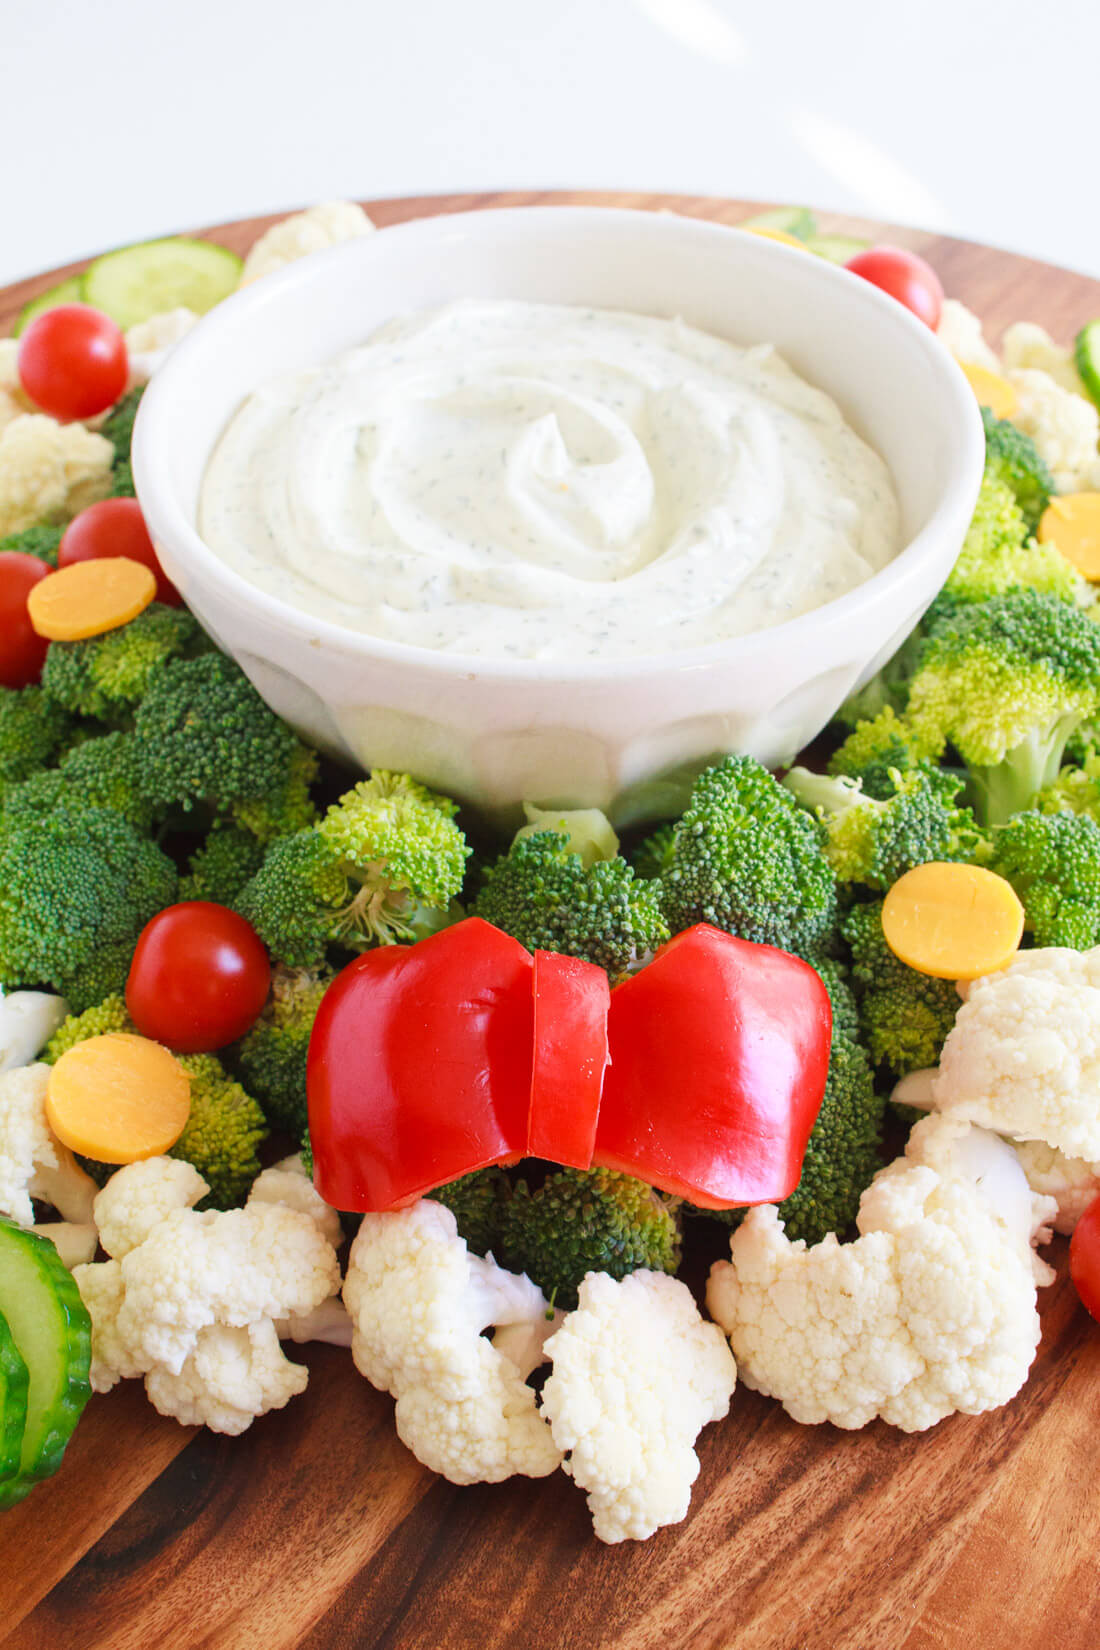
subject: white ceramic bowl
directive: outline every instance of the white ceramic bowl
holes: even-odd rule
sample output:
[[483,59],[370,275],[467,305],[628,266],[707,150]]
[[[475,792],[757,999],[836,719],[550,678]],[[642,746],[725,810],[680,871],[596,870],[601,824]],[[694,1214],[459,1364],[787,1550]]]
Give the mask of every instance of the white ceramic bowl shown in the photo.
[[[719,753],[744,751],[773,766],[787,761],[820,730],[849,691],[869,677],[909,633],[946,577],[961,544],[980,482],[985,444],[974,396],[958,368],[927,327],[869,284],[806,253],[757,236],[685,218],[624,210],[552,207],[474,212],[423,220],[378,232],[293,264],[217,306],[172,353],[142,399],[132,456],[137,492],[165,567],[215,641],[237,659],[271,706],[310,741],[359,765],[399,768],[491,812],[507,811],[524,798],[548,805],[601,806],[621,821],[660,813],[668,782]],[[216,440],[243,399],[265,378],[318,362],[359,342],[391,315],[465,296],[585,304],[676,317],[740,343],[772,341],[805,378],[826,390],[890,466],[900,499],[904,548],[888,568],[836,602],[770,630],[674,655],[602,662],[497,661],[439,653],[362,635],[309,616],[246,583],[202,543],[195,526],[200,481]]]

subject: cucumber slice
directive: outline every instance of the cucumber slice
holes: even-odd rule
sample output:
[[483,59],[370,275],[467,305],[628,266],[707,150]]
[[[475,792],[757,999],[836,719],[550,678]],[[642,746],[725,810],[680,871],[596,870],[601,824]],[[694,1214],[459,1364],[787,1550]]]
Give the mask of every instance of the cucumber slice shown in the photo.
[[19,313],[13,335],[18,336],[41,314],[59,305],[82,301],[83,289],[82,277],[72,276],[28,302]]
[[1100,320],[1094,320],[1083,327],[1078,334],[1075,343],[1075,362],[1078,373],[1092,401],[1100,408]]
[[741,220],[737,227],[746,228],[764,228],[780,230],[802,240],[807,240],[816,234],[816,220],[809,208],[792,206],[773,209]]
[[27,1412],[18,1474],[0,1486],[0,1508],[10,1506],[27,1495],[37,1482],[55,1472],[90,1394],[91,1323],[74,1280],[48,1240],[0,1216],[0,1310],[28,1370]]
[[109,315],[124,330],[159,313],[183,306],[201,314],[207,311],[236,289],[243,260],[226,248],[204,241],[178,237],[142,243],[103,255],[90,266],[83,280],[83,300]]
[[806,240],[807,249],[836,264],[843,265],[858,253],[867,249],[871,243],[865,239],[840,235],[812,235]]
[[27,1416],[28,1370],[4,1318],[0,1315],[0,1484],[14,1477],[20,1468],[24,1434]]

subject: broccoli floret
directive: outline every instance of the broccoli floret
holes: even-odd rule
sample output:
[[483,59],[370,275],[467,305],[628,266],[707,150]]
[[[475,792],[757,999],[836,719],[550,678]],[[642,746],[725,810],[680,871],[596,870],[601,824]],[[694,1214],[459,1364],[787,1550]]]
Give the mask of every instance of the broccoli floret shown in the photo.
[[195,658],[173,658],[157,672],[136,712],[135,733],[141,748],[145,792],[160,806],[177,804],[186,812],[201,806],[223,814],[238,804],[269,802],[279,805],[291,784],[299,743],[289,728],[272,712],[238,666],[224,654],[209,652]]
[[32,555],[56,569],[58,549],[64,528],[59,526],[37,525],[0,538],[0,553],[13,552]]
[[138,386],[124,395],[111,411],[100,429],[100,433],[113,443],[116,450],[112,466],[112,484],[111,491],[113,496],[134,496],[135,492],[132,475],[131,456],[133,426],[140,401],[144,391],[144,386]]
[[822,1105],[808,1142],[799,1183],[794,1192],[778,1206],[788,1238],[815,1244],[831,1232],[842,1236],[855,1222],[861,1195],[882,1164],[881,1142],[886,1100],[875,1093],[872,1071],[865,1051],[856,1041],[834,1029],[829,1069]]
[[676,830],[675,823],[666,823],[660,826],[641,842],[631,856],[630,860],[636,876],[645,879],[658,879],[671,865],[675,842]]
[[471,1250],[482,1256],[496,1252],[500,1243],[503,1212],[512,1190],[508,1175],[497,1165],[475,1172],[434,1190],[428,1195],[454,1212],[459,1233]]
[[953,981],[936,979],[908,967],[889,948],[882,929],[882,901],[854,906],[842,925],[842,932],[852,949],[852,975],[859,1005],[862,1038],[876,1064],[886,1065],[895,1078],[937,1064],[944,1040],[954,1024],[960,1001]]
[[318,775],[319,761],[316,751],[297,741],[290,757],[289,769],[285,784],[274,794],[235,803],[230,810],[235,823],[252,834],[263,845],[281,836],[289,835],[313,825],[317,819],[317,810],[310,794],[310,787]]
[[525,1180],[518,1181],[502,1209],[499,1262],[511,1270],[526,1273],[555,1305],[568,1310],[576,1307],[578,1286],[589,1271],[601,1271],[619,1279],[640,1268],[673,1273],[679,1264],[681,1247],[677,1205],[643,1183],[618,1172],[599,1168],[588,1170],[566,1169],[550,1174],[538,1191],[531,1191]]
[[71,734],[72,722],[67,710],[44,694],[40,687],[32,685],[19,689],[0,687],[0,787],[22,782],[48,765]]
[[890,799],[896,792],[895,774],[915,767],[926,754],[912,731],[889,705],[871,719],[860,722],[833,754],[828,764],[828,771],[831,776],[861,781],[865,796],[883,800]]
[[1024,906],[1026,927],[1039,947],[1056,946],[1087,950],[1100,943],[1100,825],[1085,813],[1029,811],[1018,815],[994,832],[991,868],[1010,882]]
[[108,809],[64,806],[49,815],[0,831],[0,981],[4,986],[53,987],[78,1011],[123,986],[137,935],[148,920],[174,900],[177,883],[176,868],[154,843],[140,836],[122,816]]
[[221,826],[212,829],[188,860],[188,874],[181,878],[179,894],[182,900],[206,900],[229,906],[234,905],[252,876],[259,870],[264,858],[264,847],[250,831],[234,826]]
[[903,774],[893,771],[893,794],[885,801],[865,796],[857,780],[827,777],[796,766],[782,782],[802,804],[820,817],[827,834],[825,850],[840,883],[857,882],[884,892],[911,867],[931,861],[970,861],[987,845],[969,809],[959,807],[956,800],[964,779],[925,764]]
[[1055,779],[1069,734],[1100,707],[1100,629],[1072,604],[1030,590],[963,606],[936,627],[925,642],[921,665],[913,681],[906,720],[922,741],[938,755],[950,740],[967,764],[975,810],[982,824],[998,824],[1032,805],[1039,791]]
[[835,958],[812,958],[812,965],[821,978],[829,994],[832,1012],[832,1028],[834,1036],[842,1035],[854,1042],[859,1042],[860,1030],[858,1006],[850,982],[848,969]]
[[276,839],[269,847],[263,865],[243,891],[236,907],[254,926],[274,956],[291,968],[312,968],[322,963],[330,943],[356,953],[374,944],[413,941],[446,926],[463,879],[468,847],[454,817],[458,806],[406,776],[377,770],[331,807],[317,827]]
[[1030,438],[1009,421],[996,419],[990,410],[984,406],[981,410],[986,440],[986,475],[1002,481],[1008,486],[1021,510],[1029,533],[1035,531],[1055,489],[1052,474]]
[[140,763],[133,735],[117,731],[80,741],[65,753],[57,768],[44,770],[4,793],[2,810],[4,823],[51,812],[56,806],[90,806],[110,808],[119,813],[140,832],[147,833],[152,827],[155,811],[140,789]]
[[[1088,740],[1074,748],[1074,738],[1067,742],[1066,754],[1072,763],[1062,768],[1053,782],[1040,793],[1035,806],[1042,812],[1051,813],[1068,812],[1087,815],[1100,823],[1100,752]],[[1091,731],[1086,725],[1073,737],[1078,740]]]
[[488,868],[471,912],[511,935],[530,950],[542,949],[579,957],[606,969],[614,979],[642,964],[671,933],[662,910],[660,884],[637,877],[623,858],[598,860],[586,869],[580,857],[570,850],[568,837],[553,830],[516,838],[508,852]]
[[136,1028],[130,1018],[122,993],[113,993],[79,1013],[72,1013],[61,1024],[47,1043],[39,1058],[47,1064],[53,1064],[71,1048],[91,1037],[121,1032],[134,1033]]
[[805,955],[819,949],[835,923],[837,882],[823,851],[824,830],[760,764],[747,756],[730,756],[704,771],[696,782],[688,809],[678,825],[669,863],[661,878],[666,913],[674,933],[702,921],[741,937]]
[[1087,585],[1071,564],[1053,545],[1042,545],[1029,538],[1025,518],[1009,485],[997,474],[987,473],[983,480],[974,515],[945,590],[961,601],[979,601],[1014,590],[1034,588],[1063,600],[1076,601]]
[[154,602],[129,624],[88,639],[70,642],[54,641],[48,648],[41,686],[50,697],[74,713],[116,723],[128,720],[136,706],[170,660],[193,657],[212,645],[188,610]]
[[258,1149],[269,1133],[259,1103],[228,1075],[218,1059],[212,1054],[177,1055],[179,1062],[191,1077],[190,1114],[185,1130],[167,1155],[191,1163],[211,1186],[202,1206],[223,1209],[242,1204],[260,1168]]
[[277,968],[273,975],[271,997],[268,1006],[238,1045],[235,1063],[248,1090],[258,1097],[269,1122],[298,1136],[307,1128],[306,1062],[310,1037],[316,1013],[332,976]]

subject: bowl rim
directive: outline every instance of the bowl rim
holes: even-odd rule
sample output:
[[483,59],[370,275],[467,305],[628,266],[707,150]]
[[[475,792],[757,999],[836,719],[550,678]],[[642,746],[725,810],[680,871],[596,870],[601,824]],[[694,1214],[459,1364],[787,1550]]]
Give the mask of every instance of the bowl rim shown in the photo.
[[[752,660],[762,654],[859,623],[877,600],[920,578],[925,558],[947,519],[973,506],[984,460],[984,435],[978,403],[962,370],[934,332],[896,300],[850,272],[804,250],[727,225],[674,213],[616,206],[545,204],[514,207],[488,207],[411,219],[296,260],[231,295],[204,316],[176,346],[149,383],[139,405],[132,439],[132,464],[137,496],[154,535],[184,545],[217,597],[247,608],[271,630],[382,663],[413,668],[438,677],[579,683],[674,675]],[[527,659],[445,651],[375,636],[305,612],[251,583],[215,553],[188,519],[157,455],[158,422],[171,423],[175,379],[189,370],[192,357],[216,346],[243,308],[278,307],[282,295],[308,284],[318,271],[341,262],[372,261],[398,238],[405,242],[492,231],[520,235],[535,222],[544,229],[552,220],[565,234],[597,221],[655,237],[676,233],[704,244],[729,246],[736,235],[747,258],[766,264],[795,257],[812,258],[824,286],[859,281],[860,298],[919,343],[956,408],[961,440],[952,447],[947,483],[927,522],[888,564],[858,586],[818,608],[763,629],[682,650],[609,658]]]

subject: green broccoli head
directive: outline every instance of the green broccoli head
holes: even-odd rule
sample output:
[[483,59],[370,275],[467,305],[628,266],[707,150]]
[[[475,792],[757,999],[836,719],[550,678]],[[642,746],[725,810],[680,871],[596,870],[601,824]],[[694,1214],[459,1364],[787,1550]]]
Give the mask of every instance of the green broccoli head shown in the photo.
[[1028,587],[1074,603],[1088,586],[1070,563],[1053,545],[1041,545],[1028,537],[1028,526],[1012,489],[998,473],[985,474],[972,520],[944,589],[962,602],[978,601]]
[[133,428],[136,415],[145,386],[138,386],[123,396],[110,412],[100,428],[100,433],[113,443],[116,450],[112,468],[112,496],[134,496],[131,463],[131,455]]
[[70,712],[114,723],[125,722],[170,661],[193,657],[212,645],[188,610],[152,602],[136,619],[121,627],[81,641],[50,643],[41,683],[46,693]]
[[275,957],[291,968],[315,968],[323,962],[330,944],[356,953],[374,944],[413,941],[446,926],[463,879],[468,847],[454,818],[457,805],[405,776],[378,770],[330,808],[319,825],[272,841],[261,867],[242,892],[236,907],[253,925]]
[[229,1076],[220,1062],[212,1053],[176,1056],[191,1078],[190,1113],[185,1129],[167,1155],[191,1163],[211,1187],[201,1206],[224,1209],[242,1204],[260,1168],[258,1149],[269,1133],[260,1104]]
[[873,718],[859,723],[833,754],[827,767],[830,776],[860,781],[865,796],[886,801],[896,794],[896,774],[917,766],[927,754],[913,732],[891,707],[886,707]]
[[643,1183],[618,1172],[599,1168],[587,1170],[566,1169],[550,1174],[538,1190],[531,1191],[524,1179],[517,1182],[501,1213],[498,1262],[511,1270],[526,1273],[556,1306],[569,1310],[576,1307],[578,1286],[589,1271],[605,1272],[618,1279],[640,1268],[672,1273],[678,1268],[681,1246],[677,1205]]
[[892,772],[893,793],[885,800],[865,796],[857,780],[824,776],[799,767],[792,769],[782,782],[803,805],[816,813],[827,833],[825,851],[840,883],[859,883],[884,892],[907,870],[930,861],[971,861],[988,846],[969,809],[956,805],[963,777],[923,764],[904,773]]
[[[1068,812],[1087,815],[1100,823],[1100,753],[1091,742],[1087,741],[1074,749],[1072,739],[1067,745],[1066,754],[1072,764],[1061,769],[1052,783],[1041,792],[1036,800],[1036,806],[1041,812],[1053,813]],[[1075,738],[1093,731],[1086,726],[1079,730]]]
[[257,1096],[270,1123],[298,1136],[308,1127],[306,1081],[307,1053],[314,1020],[332,975],[319,975],[311,971],[277,968],[273,973],[271,998],[264,1012],[237,1045],[235,1063],[248,1090]]
[[176,868],[154,843],[139,835],[123,817],[109,809],[60,806],[50,815],[0,830],[0,982],[8,986],[52,986],[78,1011],[123,986],[135,941],[146,921],[174,900],[177,884]]
[[48,566],[56,568],[59,545],[64,529],[59,526],[37,525],[0,538],[0,553],[12,552],[31,555],[45,562]]
[[790,1240],[804,1239],[811,1246],[832,1232],[842,1236],[854,1225],[862,1193],[882,1165],[881,1144],[886,1101],[876,1093],[868,1055],[855,1039],[834,1030],[828,1075],[821,1109],[808,1141],[798,1187],[778,1207]]
[[18,786],[11,787],[3,796],[2,811],[4,823],[49,813],[58,806],[89,806],[109,808],[120,814],[140,832],[149,833],[154,821],[154,809],[140,787],[140,764],[135,741],[132,734],[116,731],[83,740],[65,752],[57,768],[42,770]]
[[187,811],[199,807],[226,814],[237,804],[281,801],[291,784],[299,743],[289,728],[272,712],[238,666],[224,654],[209,652],[193,658],[172,658],[157,671],[136,711],[135,733],[140,747],[146,793],[160,808],[175,804]]
[[857,1043],[860,1035],[859,1011],[847,967],[835,958],[829,957],[809,959],[825,985],[829,995],[832,1013],[832,1028],[834,1036],[842,1035]]
[[922,662],[912,684],[906,722],[937,755],[949,741],[957,748],[968,768],[975,809],[982,824],[998,824],[1032,805],[1039,791],[1055,779],[1069,734],[1100,707],[1100,628],[1072,604],[1031,589],[960,607],[937,623],[924,645]]
[[19,689],[0,687],[0,787],[16,784],[28,779],[50,763],[72,732],[72,720],[65,708],[44,694],[40,687],[32,685]]
[[496,1254],[500,1244],[503,1212],[512,1190],[508,1175],[498,1166],[490,1166],[431,1191],[430,1197],[450,1209],[455,1216],[459,1235],[464,1239],[471,1250],[479,1255]]
[[677,828],[674,823],[665,823],[658,827],[637,846],[629,859],[636,876],[645,879],[659,879],[672,863]]
[[598,860],[586,869],[581,858],[570,850],[568,838],[553,830],[517,838],[506,854],[488,867],[471,911],[517,939],[529,950],[543,949],[582,958],[603,968],[615,979],[640,966],[671,934],[662,909],[660,884],[635,876],[633,869],[621,858]]
[[316,751],[297,741],[291,754],[287,778],[281,788],[270,794],[234,803],[230,811],[234,823],[252,834],[260,843],[265,844],[281,836],[289,835],[313,825],[317,819],[317,810],[310,793],[312,784],[318,776],[319,760]]
[[994,831],[992,869],[1011,883],[1025,909],[1025,925],[1039,947],[1054,946],[1085,950],[1100,944],[1100,826],[1088,814],[1068,812],[1044,813],[1036,810],[1022,813]]
[[842,923],[842,934],[852,948],[852,976],[858,1001],[862,1037],[874,1062],[888,1067],[895,1078],[937,1064],[942,1046],[953,1025],[960,1001],[954,982],[925,975],[905,965],[887,945],[881,924],[882,901],[855,905]]
[[118,1032],[135,1033],[136,1028],[130,1018],[123,995],[113,992],[79,1013],[71,1013],[61,1024],[47,1043],[39,1058],[47,1064],[53,1064],[68,1050],[89,1038]]
[[211,830],[188,860],[188,872],[180,881],[179,897],[183,900],[204,900],[233,907],[251,878],[259,869],[264,860],[264,847],[250,831],[234,826],[218,826]]
[[678,825],[670,861],[661,878],[665,908],[673,933],[703,921],[743,938],[808,955],[820,948],[836,922],[836,876],[823,852],[824,831],[766,769],[749,756],[729,756],[699,775],[688,808]]
[[996,419],[988,407],[981,408],[986,441],[986,476],[1002,481],[1011,491],[1021,511],[1029,534],[1035,531],[1055,489],[1052,475],[1030,438],[1009,421]]

